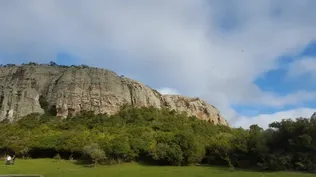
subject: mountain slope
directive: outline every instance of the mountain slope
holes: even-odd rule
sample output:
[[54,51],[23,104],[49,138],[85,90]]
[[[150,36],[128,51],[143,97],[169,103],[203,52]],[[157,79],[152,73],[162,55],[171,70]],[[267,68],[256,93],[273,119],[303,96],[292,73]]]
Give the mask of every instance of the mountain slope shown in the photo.
[[75,66],[69,67],[53,65],[42,65],[28,64],[19,66],[6,66],[0,67],[0,120],[7,119],[12,121],[31,113],[44,113],[44,110],[52,110],[56,116],[67,117],[78,113],[83,110],[98,113],[114,114],[119,110],[122,105],[127,104],[139,107],[145,106],[146,107],[152,106],[158,108],[166,107],[178,111],[184,111],[201,119],[217,124],[228,125],[226,121],[215,107],[197,98],[192,98],[176,95],[163,95],[151,88],[139,82],[125,77],[119,76],[115,73],[109,70],[84,66]]

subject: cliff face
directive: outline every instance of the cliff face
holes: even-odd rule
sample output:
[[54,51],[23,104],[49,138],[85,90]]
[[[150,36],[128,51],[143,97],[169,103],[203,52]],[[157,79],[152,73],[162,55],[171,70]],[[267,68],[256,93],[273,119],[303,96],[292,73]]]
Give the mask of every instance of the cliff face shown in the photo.
[[[195,98],[191,98],[175,95],[162,95],[158,92],[138,82],[128,78],[118,76],[117,74],[109,70],[86,67],[65,67],[42,65],[26,65],[22,66],[0,67],[0,120],[7,119],[11,121],[32,113],[44,113],[44,107],[55,108],[57,116],[65,117],[73,115],[83,110],[88,111],[93,111],[96,113],[104,113],[113,114],[117,112],[123,104],[130,104],[138,107],[147,106],[153,106],[157,108],[167,107],[179,111],[184,111],[191,115],[197,116],[200,119],[219,124],[228,125],[217,109],[203,101]],[[43,101],[47,104],[43,106]]]

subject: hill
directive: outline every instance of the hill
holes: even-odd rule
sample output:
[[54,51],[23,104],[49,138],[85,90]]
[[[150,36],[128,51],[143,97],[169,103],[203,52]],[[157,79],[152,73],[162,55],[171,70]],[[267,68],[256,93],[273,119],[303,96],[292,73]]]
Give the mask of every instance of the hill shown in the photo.
[[69,116],[73,116],[83,111],[92,111],[97,114],[102,114],[106,113],[112,115],[118,112],[123,105],[131,105],[135,107],[143,107],[166,108],[180,112],[184,111],[190,116],[195,116],[201,119],[215,124],[228,125],[227,121],[223,118],[218,110],[213,106],[198,98],[193,98],[177,95],[162,95],[157,91],[135,80],[122,76],[118,76],[115,72],[105,69],[89,67],[84,65],[78,66],[60,66],[52,62],[48,65],[32,63],[20,65],[14,65],[10,64],[0,67],[0,121],[6,119],[13,121],[32,113],[50,113],[56,116],[65,118]]
[[123,106],[118,113],[110,116],[105,114],[95,114],[91,112],[83,112],[79,115],[64,119],[46,114],[30,114],[16,121],[10,123],[6,120],[0,122],[0,157],[10,154],[20,158],[50,158],[76,160],[79,164],[118,164],[128,162],[136,162],[148,165],[158,165],[187,166],[196,164],[228,166],[232,169],[237,168],[265,170],[290,170],[311,172],[316,173],[316,121],[315,114],[310,118],[287,119],[277,122],[272,122],[266,130],[256,125],[251,125],[249,129],[233,128],[222,125],[217,125],[199,120],[193,116],[188,117],[185,113],[180,114],[165,108],[160,109],[151,107],[136,108],[132,106]]

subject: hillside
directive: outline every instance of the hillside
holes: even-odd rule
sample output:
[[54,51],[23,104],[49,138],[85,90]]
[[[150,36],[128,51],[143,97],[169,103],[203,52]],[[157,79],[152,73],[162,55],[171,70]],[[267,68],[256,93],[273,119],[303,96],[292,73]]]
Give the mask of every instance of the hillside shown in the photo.
[[201,119],[215,124],[228,125],[227,121],[221,116],[219,111],[213,106],[198,98],[192,98],[176,95],[162,95],[157,91],[139,82],[123,76],[119,76],[114,72],[109,70],[84,66],[59,66],[54,63],[47,65],[42,65],[32,63],[17,66],[13,65],[0,66],[0,121],[6,119],[13,121],[31,113],[42,113],[49,112],[53,114],[64,118],[75,115],[83,111],[92,111],[97,114],[100,113],[106,113],[110,115],[117,113],[122,106],[127,104],[137,107],[169,108],[179,112],[185,111],[189,116],[195,116]]

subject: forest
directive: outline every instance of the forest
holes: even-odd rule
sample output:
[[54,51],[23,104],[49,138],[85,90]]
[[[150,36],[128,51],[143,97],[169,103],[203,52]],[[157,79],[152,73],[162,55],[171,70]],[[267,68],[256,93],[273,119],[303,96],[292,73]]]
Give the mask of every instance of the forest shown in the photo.
[[266,131],[257,125],[251,125],[248,129],[227,127],[206,122],[169,109],[143,108],[135,108],[128,106],[124,106],[117,114],[111,116],[104,114],[96,115],[92,112],[83,112],[73,117],[62,119],[47,113],[42,115],[33,113],[15,122],[9,122],[5,120],[0,123],[0,157],[8,154],[15,155],[20,158],[46,158],[73,159],[81,163],[86,163],[106,165],[127,162],[137,162],[146,164],[178,166],[185,166],[195,164],[218,166],[229,166],[230,168],[255,169],[268,171],[291,170],[297,171],[316,172],[316,117],[307,118],[285,119],[279,122],[272,122]]

